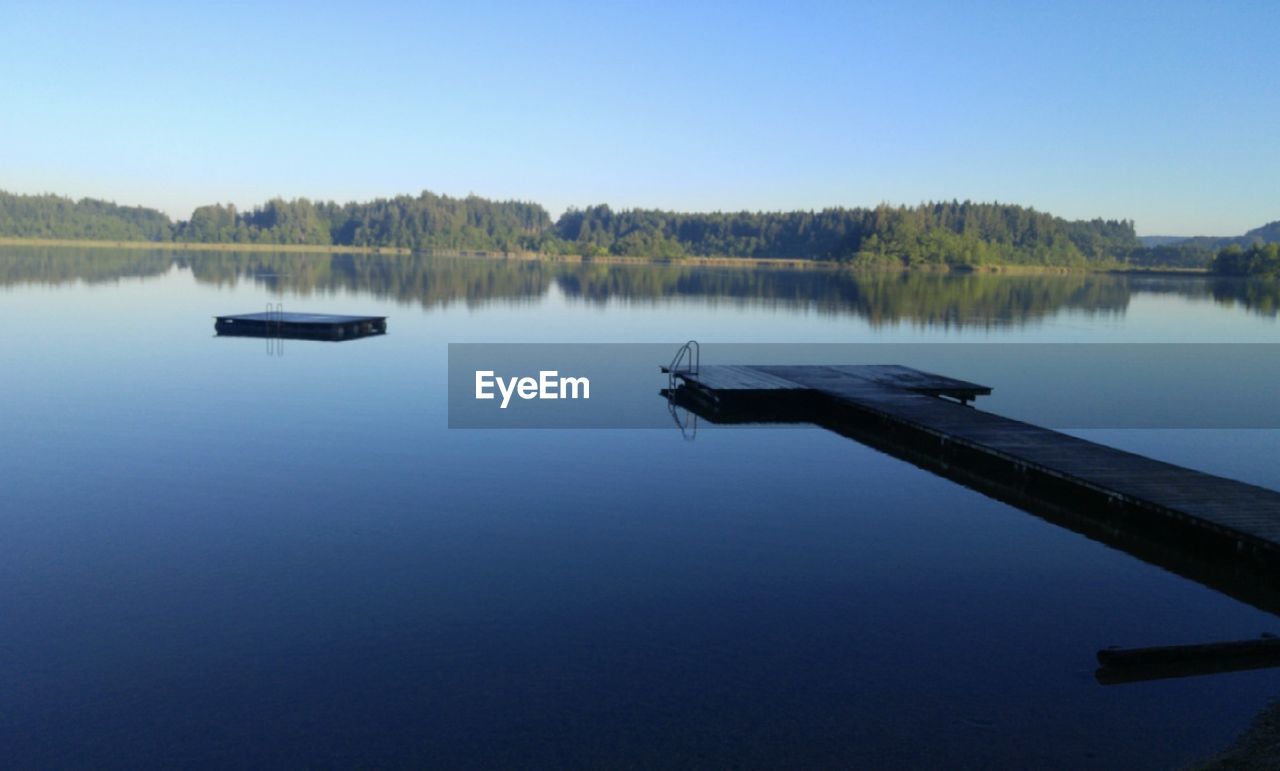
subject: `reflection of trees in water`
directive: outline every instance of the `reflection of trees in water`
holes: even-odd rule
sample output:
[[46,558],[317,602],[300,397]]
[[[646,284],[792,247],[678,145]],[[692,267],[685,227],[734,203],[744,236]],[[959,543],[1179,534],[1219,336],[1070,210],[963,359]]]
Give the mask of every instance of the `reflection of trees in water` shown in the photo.
[[615,302],[650,303],[678,298],[711,299],[781,308],[812,308],[824,313],[858,315],[878,324],[904,320],[933,325],[956,325],[1021,323],[1069,307],[1088,312],[1123,313],[1130,296],[1122,279],[1098,274],[1004,276],[989,274],[856,273],[838,270],[731,267],[670,264],[644,265],[497,260],[414,256],[344,255],[334,256],[221,254],[187,260],[197,279],[222,283],[250,276],[279,289],[297,292],[360,290],[428,307],[460,301],[472,304],[496,300],[532,299],[544,295],[553,284],[568,297],[591,303]]
[[534,298],[546,293],[550,279],[537,262],[474,259],[354,254],[318,255],[293,254],[219,253],[206,255],[182,255],[180,264],[190,268],[197,281],[228,285],[244,279],[258,281],[274,289],[306,295],[339,291],[365,291],[380,297],[432,307],[458,301],[476,303],[494,299]]
[[1211,289],[1213,298],[1220,303],[1228,305],[1240,304],[1257,313],[1273,316],[1280,314],[1280,280],[1271,279],[1217,278],[1213,280]]
[[2,247],[0,251],[0,287],[21,284],[60,284],[81,281],[88,283],[102,283],[123,278],[156,276],[165,273],[173,264],[173,253],[168,250],[131,250],[79,248],[73,250],[44,247]]
[[1280,280],[1256,278],[1209,276],[1142,277],[1131,277],[1130,288],[1135,292],[1162,294],[1174,294],[1194,300],[1210,300],[1225,306],[1241,306],[1257,314],[1268,316],[1280,315]]
[[809,269],[805,270],[662,266],[655,269],[613,265],[588,268],[556,279],[566,293],[592,300],[685,297],[735,298],[785,307],[813,308],[824,313],[858,315],[876,324],[907,320],[922,324],[951,326],[1017,323],[1039,318],[1068,306],[1086,312],[1123,313],[1130,296],[1123,282],[1111,276],[1093,274],[1000,276],[995,274],[873,273]]
[[656,303],[681,298],[790,309],[812,309],[820,313],[856,315],[877,324],[901,321],[942,326],[1023,324],[1064,309],[1088,313],[1122,314],[1133,293],[1166,293],[1246,307],[1271,316],[1280,310],[1280,282],[1196,277],[1124,276],[1099,274],[1029,275],[918,273],[857,273],[843,270],[731,267],[670,264],[642,265],[362,254],[236,253],[179,253],[162,250],[139,251],[25,247],[5,249],[0,258],[0,283],[59,283],[77,280],[104,281],[122,277],[159,275],[174,265],[190,269],[198,282],[227,285],[253,280],[277,290],[303,294],[360,291],[429,308],[459,302],[470,304],[532,300],[545,295],[553,285],[569,298],[584,302]]

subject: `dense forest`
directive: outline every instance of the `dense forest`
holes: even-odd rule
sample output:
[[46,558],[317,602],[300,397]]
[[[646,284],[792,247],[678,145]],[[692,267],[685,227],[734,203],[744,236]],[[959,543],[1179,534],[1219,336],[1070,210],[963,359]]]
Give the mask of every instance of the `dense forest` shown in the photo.
[[994,264],[1081,265],[1116,262],[1140,246],[1131,222],[1097,220],[1072,222],[1017,205],[952,202],[905,207],[845,208],[779,213],[681,213],[646,210],[612,211],[607,205],[568,211],[537,242],[538,251],[599,255],[606,254],[669,257],[691,255],[818,259],[869,264],[974,266]]
[[[419,195],[350,203],[273,199],[248,211],[220,204],[197,207],[189,220],[173,222],[162,212],[90,199],[75,200],[52,195],[25,196],[0,193],[0,236],[19,237],[205,243],[397,247],[420,251],[476,250],[594,257],[611,255],[674,259],[690,256],[827,260],[856,265],[902,267],[925,266],[967,267],[1006,265],[1119,267],[1206,267],[1214,255],[1199,238],[1144,248],[1129,220],[1070,221],[1020,205],[958,201],[866,208],[832,208],[819,211],[682,213],[657,210],[614,210],[606,205],[570,209],[554,221],[540,204],[518,201],[494,201],[474,196],[455,198],[424,192]],[[1272,223],[1245,236],[1280,238],[1280,224]]]
[[1204,269],[1208,267],[1214,258],[1215,253],[1213,249],[1198,244],[1180,242],[1151,246],[1131,252],[1128,259],[1129,266],[1136,268],[1159,268]]
[[86,198],[78,201],[54,195],[15,195],[0,191],[0,235],[13,237],[100,240],[165,241],[172,239],[173,228],[168,216],[156,210],[139,207],[126,207],[103,201]]
[[519,202],[496,202],[473,196],[459,199],[424,192],[418,197],[403,196],[364,203],[339,203],[275,199],[249,211],[238,211],[234,205],[215,204],[196,208],[189,220],[174,223],[163,212],[139,207],[124,207],[86,197],[78,201],[53,195],[23,196],[0,192],[0,236],[31,238],[284,245],[394,246],[426,251],[431,249],[522,250],[553,224],[541,205]]
[[514,201],[496,202],[474,196],[458,199],[424,192],[418,197],[403,196],[364,203],[313,202],[306,199],[289,200],[275,199],[249,211],[239,213],[234,206],[212,205],[197,208],[189,221],[179,222],[173,229],[173,240],[209,243],[307,244],[379,247],[395,246],[423,251],[435,249],[520,250],[552,225],[549,215],[540,205]]
[[1232,244],[1221,250],[1213,260],[1212,266],[1213,272],[1224,275],[1280,277],[1280,243],[1267,243],[1255,242],[1246,249],[1237,244]]

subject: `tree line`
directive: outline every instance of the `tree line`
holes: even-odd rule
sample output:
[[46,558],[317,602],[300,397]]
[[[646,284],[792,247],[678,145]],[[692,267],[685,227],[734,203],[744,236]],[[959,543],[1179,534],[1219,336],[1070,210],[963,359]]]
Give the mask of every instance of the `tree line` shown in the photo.
[[913,207],[881,205],[873,208],[840,208],[790,212],[684,213],[649,210],[614,211],[605,205],[569,210],[535,244],[539,252],[593,255],[634,255],[678,258],[685,255],[817,259],[859,264],[976,266],[993,264],[1082,265],[1118,262],[1139,245],[1132,221],[1100,220],[1071,222],[1030,208],[1006,204],[951,201],[921,204]]
[[547,211],[537,204],[515,201],[492,201],[475,196],[456,198],[425,192],[416,197],[404,196],[361,203],[313,202],[307,199],[274,199],[249,211],[239,211],[232,205],[198,206],[190,220],[177,223],[173,228],[173,240],[206,243],[304,244],[373,247],[402,247],[420,251],[463,249],[517,251],[552,225]]
[[24,238],[46,238],[92,240],[169,241],[173,236],[173,225],[168,216],[159,211],[142,207],[127,207],[104,201],[87,198],[77,201],[57,195],[16,195],[0,191],[0,235]]
[[224,203],[197,207],[189,219],[173,222],[162,212],[86,198],[78,201],[54,195],[26,196],[0,193],[0,235],[16,237],[278,245],[312,245],[407,248],[415,251],[468,250],[595,256],[611,255],[674,259],[690,256],[805,259],[890,267],[1016,265],[1067,266],[1206,266],[1214,256],[1196,243],[1143,247],[1130,220],[1071,221],[1019,205],[954,201],[865,208],[829,208],[818,211],[690,213],[639,209],[615,210],[606,205],[570,209],[554,221],[540,204],[521,201],[495,201],[475,196],[456,198],[425,192],[418,195],[345,203],[276,198],[246,211]]
[[1232,276],[1251,276],[1280,277],[1280,243],[1266,243],[1256,242],[1244,249],[1238,244],[1232,244],[1222,249],[1213,260],[1212,268],[1215,273]]

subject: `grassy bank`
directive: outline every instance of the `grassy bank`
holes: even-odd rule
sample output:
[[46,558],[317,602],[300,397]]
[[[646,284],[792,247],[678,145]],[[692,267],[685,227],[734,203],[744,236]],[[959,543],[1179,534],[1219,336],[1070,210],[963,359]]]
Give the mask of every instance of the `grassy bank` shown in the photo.
[[337,253],[388,254],[409,254],[411,250],[395,247],[367,247],[351,246],[242,243],[205,243],[142,241],[112,241],[69,239],[55,239],[0,237],[0,246],[32,246],[113,249],[218,252],[270,252],[331,254]]
[[1106,271],[1114,274],[1137,275],[1178,276],[1202,276],[1211,275],[1212,271],[1207,268],[1175,267],[1126,267],[1110,269]]
[[[342,253],[408,255],[414,251],[401,247],[375,247],[292,244],[169,242],[149,241],[113,241],[78,239],[57,239],[0,237],[0,246],[33,246],[138,250],[147,249],[180,251],[306,253],[327,254]],[[567,263],[712,265],[746,267],[831,268],[840,265],[834,262],[802,259],[726,257],[683,257],[678,259],[614,256],[551,255],[537,252],[505,252],[478,250],[436,250],[425,252],[435,256],[489,258]]]

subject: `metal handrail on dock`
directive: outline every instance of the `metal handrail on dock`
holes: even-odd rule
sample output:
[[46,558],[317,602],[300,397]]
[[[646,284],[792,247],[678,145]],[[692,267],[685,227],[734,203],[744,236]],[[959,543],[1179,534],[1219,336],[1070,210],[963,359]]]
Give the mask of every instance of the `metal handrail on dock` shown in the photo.
[[669,377],[669,388],[673,390],[677,387],[677,372],[680,363],[687,358],[690,365],[680,374],[698,375],[700,368],[700,346],[697,341],[691,339],[682,345],[673,358],[671,363],[667,370]]

